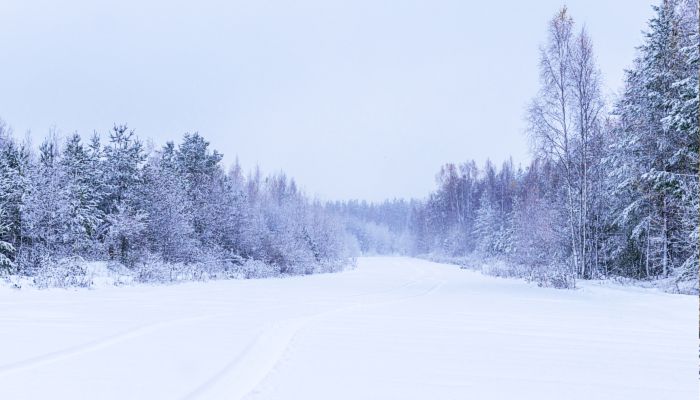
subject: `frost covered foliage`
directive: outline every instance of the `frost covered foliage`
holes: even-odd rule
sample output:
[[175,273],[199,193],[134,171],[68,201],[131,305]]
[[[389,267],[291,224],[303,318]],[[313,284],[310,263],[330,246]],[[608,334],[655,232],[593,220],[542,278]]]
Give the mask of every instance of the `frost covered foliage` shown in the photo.
[[389,254],[405,254],[409,252],[411,244],[410,233],[408,225],[413,202],[396,199],[377,204],[354,200],[343,202],[335,202],[326,204],[326,209],[331,213],[338,215],[343,222],[350,240],[355,243],[351,247],[356,247],[358,252],[366,255]]
[[616,261],[612,268],[640,277],[677,275],[682,279],[697,279],[698,269],[698,148],[700,141],[698,122],[698,36],[697,2],[667,1],[655,8],[655,15],[650,21],[633,67],[627,74],[624,93],[615,106],[615,122],[612,128],[615,139],[609,159],[612,177],[613,203],[616,212],[611,221],[622,234],[611,250]]
[[528,109],[529,133],[535,156],[527,168],[515,168],[511,162],[504,163],[499,169],[489,162],[479,169],[474,162],[445,165],[438,174],[438,189],[412,210],[410,225],[414,253],[437,255],[455,259],[472,253],[485,258],[496,258],[527,267],[497,268],[492,273],[499,275],[514,274],[547,286],[568,287],[578,278],[591,279],[622,277],[653,281],[679,292],[697,292],[699,226],[698,147],[700,140],[698,113],[698,24],[697,1],[668,0],[656,7],[631,70],[627,72],[624,91],[609,112],[605,108],[591,39],[585,29],[577,29],[565,7],[548,24],[548,38],[540,53],[540,89]]
[[161,149],[147,152],[139,139],[125,126],[115,126],[104,145],[96,135],[86,144],[77,133],[64,140],[51,133],[37,151],[14,140],[5,124],[0,124],[0,272],[32,276],[38,286],[88,286],[81,263],[66,261],[80,257],[89,261],[101,260],[126,267],[134,280],[143,282],[240,277],[265,277],[282,274],[308,274],[321,271],[337,271],[350,261],[352,255],[344,226],[320,204],[309,201],[283,173],[263,178],[258,171],[244,177],[238,164],[226,172],[221,165],[222,154],[209,149],[209,144],[200,134],[186,134],[180,144],[168,143]]
[[[11,243],[7,242],[2,239],[2,235],[6,233],[8,229],[7,225],[0,222],[0,270],[7,272],[12,270],[15,265],[11,258],[14,252],[14,248]],[[3,209],[0,204],[0,221],[2,220],[3,213]]]
[[478,271],[486,275],[502,278],[519,278],[542,287],[561,289],[573,289],[576,285],[576,276],[571,270],[569,265],[565,263],[539,264],[530,264],[520,263],[513,259],[495,256],[489,257],[477,252],[473,252],[467,255],[453,256],[437,253],[423,255],[419,257],[435,262],[458,265],[463,269]]
[[33,280],[34,285],[39,288],[58,287],[62,288],[73,287],[89,287],[93,284],[92,279],[86,268],[83,260],[79,258],[66,258],[57,261],[47,257],[39,263],[39,268],[36,268]]

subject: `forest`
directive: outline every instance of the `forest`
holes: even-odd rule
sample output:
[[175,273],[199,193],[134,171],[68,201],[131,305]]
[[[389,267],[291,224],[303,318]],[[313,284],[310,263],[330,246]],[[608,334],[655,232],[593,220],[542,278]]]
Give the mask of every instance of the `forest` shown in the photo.
[[603,96],[593,43],[586,29],[577,25],[564,7],[551,19],[540,55],[540,87],[527,108],[527,132],[533,151],[529,165],[466,162],[445,164],[437,173],[437,188],[424,199],[393,199],[377,205],[358,200],[326,202],[311,198],[282,172],[264,177],[258,168],[246,173],[237,162],[227,170],[221,157],[199,133],[186,133],[178,145],[171,141],[161,148],[148,147],[127,125],[115,125],[104,138],[96,134],[86,141],[77,133],[64,138],[52,132],[36,149],[30,141],[17,141],[7,123],[0,123],[0,274],[30,277],[37,286],[89,286],[84,261],[105,261],[144,282],[306,274],[343,270],[360,254],[406,254],[451,261],[468,266],[487,260],[499,260],[488,272],[498,275],[523,277],[544,286],[572,288],[577,279],[606,279],[663,280],[672,291],[697,291],[699,223],[698,174],[698,93],[699,43],[697,6],[691,1],[673,0],[655,7],[619,96],[611,100]]
[[52,135],[41,144],[36,154],[28,144],[15,144],[4,125],[0,129],[0,169],[1,219],[0,266],[7,272],[37,277],[46,285],[63,285],[67,279],[72,283],[82,284],[80,263],[75,260],[106,260],[134,271],[138,281],[153,281],[235,276],[256,277],[338,270],[347,264],[349,255],[342,226],[329,216],[318,202],[311,202],[298,190],[294,181],[281,174],[262,177],[258,169],[244,178],[238,164],[225,172],[221,164],[222,154],[209,148],[209,143],[199,134],[186,134],[179,145],[168,143],[161,149],[147,152],[142,142],[125,125],[115,126],[109,133],[109,141],[103,145],[97,135],[85,144],[77,133],[62,141]]
[[[528,134],[533,148],[533,160],[524,167],[507,160],[498,166],[488,161],[481,167],[473,161],[444,165],[437,174],[437,188],[426,200],[375,205],[350,202],[339,208],[372,225],[360,237],[376,237],[379,248],[472,264],[485,257],[503,260],[506,265],[489,271],[500,275],[528,277],[546,286],[573,287],[576,279],[602,279],[616,277],[648,280],[665,279],[673,291],[685,286],[697,292],[699,224],[698,173],[699,118],[698,101],[699,44],[697,3],[688,1],[665,1],[654,9],[655,15],[648,24],[631,69],[626,72],[623,92],[610,103],[602,94],[601,79],[592,42],[585,28],[578,28],[565,7],[549,22],[547,42],[540,48],[540,89],[527,109]],[[374,226],[384,226],[383,233]]]

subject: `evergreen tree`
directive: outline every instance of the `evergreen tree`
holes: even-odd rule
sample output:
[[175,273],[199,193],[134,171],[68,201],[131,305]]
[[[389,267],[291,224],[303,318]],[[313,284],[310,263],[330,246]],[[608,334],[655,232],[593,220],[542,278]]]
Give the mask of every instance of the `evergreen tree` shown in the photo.
[[15,260],[23,254],[25,241],[23,237],[24,222],[22,212],[26,204],[28,190],[30,183],[30,164],[29,153],[26,146],[16,144],[11,135],[11,131],[4,122],[0,120],[0,202],[3,206],[4,212],[0,224],[4,226],[4,232],[0,236],[0,240],[10,244],[14,249]]
[[12,257],[14,253],[14,246],[10,243],[2,239],[6,233],[8,229],[7,224],[4,218],[5,215],[4,208],[0,203],[0,272],[7,272],[11,271],[15,268],[16,264],[13,262]]
[[93,158],[93,153],[85,149],[78,134],[73,134],[67,141],[63,151],[60,163],[61,169],[61,204],[62,241],[70,250],[74,254],[84,254],[94,248],[99,227],[104,223],[104,217],[99,205],[103,201],[99,183],[99,169],[95,168],[95,162]]
[[145,210],[149,216],[145,234],[151,242],[151,248],[167,262],[190,262],[195,260],[196,252],[196,240],[191,223],[189,199],[187,197],[184,182],[181,178],[172,159],[174,154],[172,143],[168,143],[160,154],[152,158],[145,169]]
[[145,229],[146,214],[142,207],[143,195],[142,197],[143,185],[142,165],[146,158],[141,142],[136,138],[133,130],[128,130],[127,125],[117,125],[110,133],[110,143],[103,149],[104,159],[102,175],[105,183],[105,196],[102,205],[105,216],[105,241],[110,259],[116,259],[127,265],[133,265],[144,246],[142,235]]
[[[103,149],[104,159],[104,165],[103,178],[105,182],[105,199],[103,211],[107,214],[116,212],[117,208],[124,203],[134,206],[139,200],[135,196],[142,180],[141,171],[142,165],[146,158],[142,144],[136,137],[133,130],[129,130],[126,125],[115,125],[110,134],[110,143]],[[92,153],[94,158],[95,149]]]
[[[687,261],[693,246],[683,245],[689,242],[692,234],[682,223],[684,211],[697,195],[697,109],[684,111],[685,106],[693,107],[694,90],[684,85],[697,77],[697,67],[692,67],[692,50],[684,50],[683,46],[695,32],[684,30],[682,8],[677,1],[668,0],[654,7],[656,16],[649,21],[649,28],[632,70],[627,73],[625,93],[615,107],[619,122],[615,128],[618,138],[612,145],[614,177],[620,183],[617,188],[620,200],[616,222],[631,242],[629,255],[641,257],[637,263],[645,276],[666,275]],[[617,261],[630,262],[629,256]]]

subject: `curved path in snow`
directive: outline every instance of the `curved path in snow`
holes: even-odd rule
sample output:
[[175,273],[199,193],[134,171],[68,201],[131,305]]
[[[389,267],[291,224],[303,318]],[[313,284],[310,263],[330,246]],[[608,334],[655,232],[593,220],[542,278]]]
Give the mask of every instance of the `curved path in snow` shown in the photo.
[[581,289],[570,291],[537,288],[520,281],[493,278],[452,266],[399,257],[360,258],[357,269],[341,273],[279,279],[193,283],[170,286],[143,286],[70,291],[0,290],[0,397],[11,399],[65,398],[86,399],[482,399],[522,398],[545,399],[698,399],[696,297],[664,294],[654,291],[584,283]]

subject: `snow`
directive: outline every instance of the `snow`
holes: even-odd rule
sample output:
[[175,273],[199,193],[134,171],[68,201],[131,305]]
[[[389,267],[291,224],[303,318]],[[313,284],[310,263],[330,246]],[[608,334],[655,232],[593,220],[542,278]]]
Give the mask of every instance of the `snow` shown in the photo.
[[356,269],[342,273],[275,279],[197,282],[166,286],[101,287],[93,290],[45,290],[0,288],[0,397],[10,399],[59,398],[84,399],[201,399],[215,398],[238,399],[492,399],[515,398],[552,399],[698,399],[697,297],[667,294],[652,290],[588,283],[573,291],[538,288],[518,280],[493,278],[449,265],[401,257],[360,258]]

